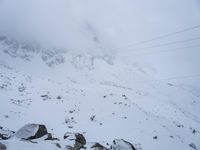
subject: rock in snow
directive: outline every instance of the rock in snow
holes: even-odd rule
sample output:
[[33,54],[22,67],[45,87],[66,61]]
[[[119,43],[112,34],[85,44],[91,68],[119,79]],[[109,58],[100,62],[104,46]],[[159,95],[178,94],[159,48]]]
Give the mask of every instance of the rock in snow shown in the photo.
[[[78,150],[82,149],[93,150],[136,150],[132,144],[122,139],[116,139],[114,140],[112,145],[111,148],[107,148],[99,143],[95,142],[87,143],[85,137],[82,135],[84,134],[67,132],[64,135],[63,139],[64,139],[63,144],[65,148],[65,150]],[[18,139],[29,140],[32,142],[34,142],[30,140],[40,138],[44,136],[44,140],[54,140],[61,141],[57,138],[53,138],[52,134],[47,132],[47,129],[45,125],[37,124],[28,124],[20,128],[14,135],[14,132],[9,130],[2,127],[0,127],[0,140],[6,140],[15,135]],[[0,143],[0,150],[5,150],[8,148],[2,143]],[[62,146],[58,143],[51,143],[56,145],[58,148],[62,148]]]
[[98,143],[96,143],[94,144],[90,147],[92,150],[109,150],[107,148],[102,145]]
[[122,139],[115,139],[113,142],[112,149],[115,150],[136,150],[136,148],[130,143]]
[[13,136],[14,135],[14,131],[10,131],[9,129],[6,129],[2,127],[0,127],[0,140],[7,140]]
[[0,150],[6,150],[7,148],[4,144],[0,143]]
[[16,132],[15,136],[18,138],[26,140],[32,139],[36,139],[41,137],[47,134],[48,134],[47,129],[45,126],[46,125],[34,124],[28,124],[24,126]]
[[66,150],[78,150],[82,148],[83,148],[86,143],[86,139],[85,138],[82,134],[78,133],[73,133],[67,132],[66,134],[65,132],[64,139],[66,139],[67,144],[66,146]]
[[195,150],[197,150],[197,148],[195,144],[193,143],[189,144],[189,146]]
[[49,133],[45,136],[48,136],[43,140],[50,140],[54,141],[55,140],[59,141],[59,139],[54,137],[53,136],[51,133]]

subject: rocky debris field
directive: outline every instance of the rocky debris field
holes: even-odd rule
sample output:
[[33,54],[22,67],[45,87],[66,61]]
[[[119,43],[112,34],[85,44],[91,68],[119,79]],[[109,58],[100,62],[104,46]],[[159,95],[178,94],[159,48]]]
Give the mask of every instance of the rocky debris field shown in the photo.
[[[39,144],[43,142],[46,142],[46,144],[52,145],[58,149],[69,150],[79,150],[83,149],[92,150],[136,150],[136,148],[129,142],[123,139],[114,139],[112,143],[110,144],[108,143],[107,142],[105,146],[97,142],[87,142],[87,141],[83,134],[79,133],[76,133],[66,132],[62,138],[57,138],[56,135],[51,135],[53,134],[49,133],[45,125],[37,124],[27,124],[21,128],[17,131],[16,132],[0,127],[0,138],[1,136],[0,143],[0,150],[5,150],[9,149],[10,145],[11,145],[17,142],[20,142],[22,147],[18,147],[18,149],[23,149],[23,143],[25,144],[29,143],[30,148],[33,144],[35,145]],[[196,145],[191,145],[194,146]]]

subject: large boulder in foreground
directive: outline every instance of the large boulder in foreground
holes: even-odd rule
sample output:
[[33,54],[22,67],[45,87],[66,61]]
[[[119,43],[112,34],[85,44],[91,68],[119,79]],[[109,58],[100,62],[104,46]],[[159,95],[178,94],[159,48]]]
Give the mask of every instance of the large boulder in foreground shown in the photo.
[[126,141],[122,139],[116,139],[113,141],[112,148],[114,150],[136,150],[136,149],[131,143]]
[[79,149],[84,148],[85,143],[86,145],[86,140],[84,136],[82,134],[78,133],[73,133],[67,132],[66,134],[65,132],[64,138],[66,142],[66,150],[81,150]]
[[0,140],[7,140],[11,138],[13,136],[15,132],[13,131],[8,130],[10,129],[4,128],[0,126]]
[[28,140],[40,138],[47,134],[48,134],[47,129],[45,126],[46,125],[34,124],[28,124],[24,126],[16,132],[15,136],[18,138],[26,140]]
[[0,144],[0,150],[6,150],[7,149],[6,145],[5,145],[1,143]]

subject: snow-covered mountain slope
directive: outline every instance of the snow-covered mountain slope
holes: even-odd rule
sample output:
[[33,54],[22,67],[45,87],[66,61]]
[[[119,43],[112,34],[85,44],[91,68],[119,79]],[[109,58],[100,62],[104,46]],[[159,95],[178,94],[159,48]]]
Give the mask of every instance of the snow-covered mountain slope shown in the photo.
[[[156,81],[152,80],[153,76],[157,72],[154,68],[137,61],[129,64],[119,60],[114,59],[109,61],[103,57],[93,57],[89,55],[82,55],[74,56],[69,53],[62,53],[50,51],[48,56],[43,50],[31,51],[19,49],[15,51],[6,46],[5,39],[1,44],[1,72],[0,79],[1,104],[0,115],[1,125],[15,131],[27,123],[41,123],[46,125],[57,137],[62,137],[65,132],[78,132],[83,133],[89,142],[111,143],[114,138],[122,138],[127,140],[136,145],[140,144],[142,149],[190,149],[189,144],[193,143],[199,148],[200,126],[200,100],[198,78],[178,79],[163,81]],[[8,148],[12,149],[14,143],[8,141]],[[25,53],[31,59],[25,59]],[[56,58],[59,54],[62,61]]]
[[[21,150],[25,149],[36,150],[40,149],[47,150],[64,148],[67,142],[62,138],[66,132],[83,134],[89,146],[92,142],[97,142],[110,149],[113,142],[112,150],[119,150],[128,149],[133,147],[125,141],[131,142],[137,150],[189,150],[200,149],[200,98],[199,35],[200,31],[199,27],[185,31],[184,30],[196,25],[200,24],[199,2],[193,0],[189,2],[185,0],[170,0],[165,2],[156,0],[149,1],[125,0],[103,0],[99,1],[61,0],[37,0],[31,1],[19,0],[15,2],[8,0],[1,0],[0,5],[0,124],[0,139],[4,136],[1,132],[6,132],[4,128],[11,130],[12,138],[0,141],[9,150],[17,149]],[[28,141],[18,139],[12,131],[16,131],[28,123],[44,124],[47,128],[59,141],[45,141],[43,137],[38,140]],[[115,148],[118,143],[120,148]]]

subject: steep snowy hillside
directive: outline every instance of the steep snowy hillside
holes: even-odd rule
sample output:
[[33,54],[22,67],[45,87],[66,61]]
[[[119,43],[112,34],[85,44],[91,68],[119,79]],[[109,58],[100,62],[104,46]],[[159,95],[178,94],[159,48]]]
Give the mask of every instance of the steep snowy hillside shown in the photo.
[[[199,95],[200,89],[197,83],[198,78],[178,79],[163,81],[156,81],[152,80],[155,69],[147,65],[138,62],[128,64],[121,61],[112,60],[108,61],[103,57],[95,57],[84,55],[72,56],[71,54],[51,51],[33,51],[18,49],[15,51],[6,44],[5,40],[1,42],[1,86],[1,107],[0,112],[1,116],[1,126],[6,127],[15,131],[27,123],[38,123],[45,124],[58,138],[62,138],[65,132],[76,132],[83,133],[88,142],[98,142],[103,144],[110,143],[116,138],[124,138],[142,149],[190,149],[189,144],[194,143],[198,148],[200,133],[200,119],[199,115],[200,111],[200,102]],[[17,144],[20,150],[24,144],[16,143],[16,141],[5,141],[6,145],[11,149]],[[36,144],[27,144],[34,149],[38,149]],[[46,149],[46,142],[41,149]]]
[[186,0],[170,0],[166,2],[161,2],[157,0],[148,1],[126,0],[96,1],[88,0],[84,1],[76,0],[54,0],[46,1],[36,0],[27,2],[23,0],[16,1],[8,0],[2,0],[0,8],[0,131],[0,150],[29,150],[44,150],[69,149],[74,150],[83,149],[104,150],[108,149],[115,150],[200,150],[200,94],[199,39],[200,27],[200,3],[194,0],[190,2]]

